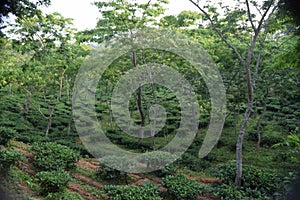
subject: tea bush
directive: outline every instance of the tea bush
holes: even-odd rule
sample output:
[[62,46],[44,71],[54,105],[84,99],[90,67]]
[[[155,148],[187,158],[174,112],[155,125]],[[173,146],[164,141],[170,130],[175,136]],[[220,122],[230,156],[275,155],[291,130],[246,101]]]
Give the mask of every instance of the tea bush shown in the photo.
[[96,174],[101,178],[106,180],[115,179],[122,177],[122,176],[126,176],[126,172],[117,170],[118,168],[127,169],[134,165],[134,163],[130,162],[130,161],[126,156],[122,157],[112,156],[108,156],[106,157],[105,157],[100,160],[98,172],[97,170]]
[[0,150],[0,174],[5,174],[9,171],[10,167],[14,165],[17,161],[22,160],[24,159],[23,155],[16,151],[10,150]]
[[40,169],[46,171],[57,170],[62,169],[67,170],[75,168],[76,166],[75,162],[79,159],[79,153],[76,152],[69,148],[69,147],[52,142],[49,142],[45,143],[35,143],[31,148],[32,152],[34,156],[34,165]]
[[231,183],[232,184],[222,184],[215,188],[214,187],[212,188],[211,189],[210,193],[217,197],[219,197],[224,200],[264,200],[271,199],[267,196],[261,195],[261,193],[257,191],[249,190],[243,190],[243,188],[240,188]]
[[162,198],[158,196],[159,194],[158,187],[153,184],[154,183],[149,182],[145,182],[143,186],[134,186],[132,185],[128,186],[108,185],[104,186],[104,190],[108,193],[109,199],[118,200],[161,200]]
[[0,145],[6,145],[9,140],[15,137],[16,133],[17,132],[13,129],[12,128],[0,127]]
[[[242,188],[247,194],[253,197],[257,196],[257,198],[260,196],[270,196],[270,197],[277,192],[281,190],[281,184],[280,177],[276,174],[273,172],[261,169],[257,167],[251,166],[243,165]],[[234,183],[235,179],[235,169],[236,171],[235,161],[230,161],[221,165],[217,168],[216,176],[222,179],[225,184],[229,185]]]
[[84,200],[79,194],[75,192],[71,192],[66,190],[67,191],[55,193],[49,193],[47,194],[49,195],[45,196],[44,200]]
[[71,177],[69,173],[63,170],[59,170],[57,171],[42,171],[37,173],[36,176],[37,182],[40,184],[41,188],[41,192],[43,195],[47,195],[48,193],[52,193],[61,192],[66,188],[68,183],[71,179]]
[[162,179],[162,185],[167,188],[167,192],[169,196],[173,199],[180,200],[192,200],[197,199],[197,196],[201,193],[203,188],[205,187],[195,181],[191,180],[187,178],[183,175],[171,175]]
[[[160,151],[155,151],[151,152],[147,152],[136,159],[140,162],[148,166],[147,167],[147,168],[154,169],[159,169],[165,166],[167,165],[165,164],[170,164],[176,160],[177,158],[178,157],[168,152]],[[171,170],[171,167],[168,168]],[[159,171],[161,171],[160,169]]]

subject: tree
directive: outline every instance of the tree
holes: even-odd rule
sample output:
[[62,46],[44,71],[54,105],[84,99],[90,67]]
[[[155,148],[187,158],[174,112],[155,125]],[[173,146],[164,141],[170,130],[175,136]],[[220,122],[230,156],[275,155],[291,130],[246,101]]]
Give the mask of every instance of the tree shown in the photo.
[[[132,38],[134,38],[134,30],[144,28],[150,25],[155,25],[157,17],[163,14],[165,9],[161,6],[169,1],[165,0],[157,0],[152,2],[151,0],[146,3],[138,3],[134,1],[112,0],[114,1],[109,1],[95,2],[95,4],[98,8],[102,16],[102,18],[98,20],[96,28],[93,30],[83,32],[83,37],[85,36],[91,41],[102,42],[113,37],[118,37],[123,35],[121,34],[128,34]],[[141,127],[139,135],[139,145],[142,141],[144,136],[144,127],[146,123],[146,113],[143,107],[142,98],[142,89],[141,85],[137,90],[136,99],[137,104],[141,119]],[[139,62],[137,59],[137,51],[132,51],[130,57],[132,68],[136,68]]]
[[5,17],[9,17],[9,13],[14,15],[18,18],[21,18],[33,16],[41,13],[38,7],[44,5],[49,6],[51,2],[51,0],[40,0],[36,2],[33,2],[29,0],[3,0],[5,1],[1,1],[0,8],[0,34],[1,38],[3,36],[2,29],[6,27],[7,26],[2,26]]
[[[278,7],[278,2],[275,0],[271,0],[259,2],[246,0],[243,2],[237,1],[238,6],[231,12],[229,7],[223,6],[222,7],[225,11],[225,20],[226,18],[228,28],[235,28],[235,31],[250,31],[251,39],[249,43],[247,52],[239,52],[237,48],[230,40],[229,36],[222,30],[223,26],[219,26],[222,24],[222,19],[218,16],[216,8],[207,6],[209,10],[206,10],[198,1],[188,0],[199,9],[203,16],[210,24],[219,36],[233,51],[245,69],[245,73],[247,89],[247,100],[248,98],[247,108],[244,114],[244,118],[239,133],[236,146],[236,176],[235,183],[240,186],[242,183],[242,150],[243,140],[249,118],[253,107],[255,78],[254,78],[256,70],[254,69],[260,67],[261,57],[261,53],[266,36],[269,32],[268,27],[274,18],[274,14]],[[253,12],[253,8],[257,9],[259,13],[257,17]]]
[[[63,83],[70,84],[68,78],[66,81],[67,74],[74,76],[73,72],[78,68],[82,60],[82,57],[85,56],[84,50],[78,44],[70,41],[74,38],[74,31],[71,27],[71,19],[65,18],[58,13],[54,13],[46,15],[41,14],[26,18],[20,18],[16,20],[17,23],[13,26],[11,31],[15,34],[17,39],[12,39],[15,50],[25,55],[29,55],[28,58],[21,67],[23,72],[14,83],[18,85],[27,95],[27,101],[25,105],[24,114],[28,113],[31,104],[37,110],[42,117],[47,120],[47,124],[45,132],[45,136],[48,137],[49,131],[52,125],[52,121],[55,110],[61,99],[63,90]],[[46,109],[39,105],[32,104],[32,99],[35,95],[40,101],[42,98],[47,105]]]

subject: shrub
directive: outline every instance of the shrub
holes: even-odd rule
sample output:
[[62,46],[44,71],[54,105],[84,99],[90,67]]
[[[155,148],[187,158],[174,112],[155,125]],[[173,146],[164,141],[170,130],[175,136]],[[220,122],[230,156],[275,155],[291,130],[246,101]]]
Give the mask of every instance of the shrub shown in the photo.
[[199,157],[197,157],[188,153],[189,152],[185,152],[182,156],[178,161],[178,162],[182,167],[187,168],[194,171],[201,171],[210,167],[211,165],[212,164],[208,161],[203,159],[199,159]]
[[228,184],[230,185],[224,184],[221,185],[215,188],[211,189],[211,194],[213,194],[215,196],[225,200],[230,200],[234,199],[239,200],[247,200],[254,199],[253,197],[251,198],[247,197],[247,196],[246,192],[245,192],[238,187],[233,184]]
[[23,156],[19,152],[10,150],[0,150],[0,172],[2,175],[7,173],[12,165],[14,165],[17,161],[22,160]]
[[75,168],[75,163],[79,158],[79,154],[68,147],[53,142],[50,142],[46,143],[35,143],[32,147],[31,149],[33,153],[34,157],[34,165],[40,169],[46,171],[57,170],[62,169],[66,170]]
[[171,175],[162,179],[162,185],[167,188],[167,192],[169,196],[173,199],[180,200],[190,200],[197,199],[197,197],[200,193],[204,186],[203,186],[198,183],[194,181],[189,179],[182,175]]
[[84,200],[79,194],[75,192],[71,192],[66,190],[67,191],[56,193],[48,193],[48,195],[43,199],[46,200]]
[[[130,160],[125,156],[121,157],[113,156],[108,156],[101,159],[99,165],[99,170],[97,171],[97,175],[98,175],[103,179],[107,180],[121,178],[119,177],[126,176],[126,174],[125,170],[130,168],[130,167],[134,165],[134,163],[130,162]],[[123,170],[121,171],[116,169],[124,169],[124,172]]]
[[[243,190],[247,192],[248,194],[253,193],[253,194],[258,192],[259,193],[266,195],[271,196],[280,189],[280,182],[281,182],[278,176],[278,175],[273,172],[261,169],[257,167],[253,166],[251,166],[243,165],[243,169],[242,184]],[[230,161],[226,163],[219,166],[217,170],[216,176],[222,179],[224,183],[229,184],[227,185],[234,183],[235,177],[236,166],[235,165],[235,161]]]
[[17,132],[13,129],[12,128],[0,127],[0,145],[6,145],[9,140],[15,137],[16,133]]
[[147,168],[156,169],[157,169],[161,168],[167,164],[172,164],[170,163],[174,162],[177,158],[178,157],[168,152],[160,151],[155,151],[151,152],[148,152],[144,154],[137,158],[138,161],[147,165]]
[[109,199],[120,200],[161,200],[162,198],[158,196],[159,192],[157,186],[150,182],[145,182],[143,186],[124,186],[112,185],[108,185],[104,186],[104,190],[108,193]]
[[68,183],[71,179],[71,177],[69,173],[63,170],[59,170],[57,171],[42,171],[37,173],[36,176],[37,180],[39,183],[41,187],[41,193],[45,195],[49,194],[47,193],[52,193],[61,192],[66,188]]

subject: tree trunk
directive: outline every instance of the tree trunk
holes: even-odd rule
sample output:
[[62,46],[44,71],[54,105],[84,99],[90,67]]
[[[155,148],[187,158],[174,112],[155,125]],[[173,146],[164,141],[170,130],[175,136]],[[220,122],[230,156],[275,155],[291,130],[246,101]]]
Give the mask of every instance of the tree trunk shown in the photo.
[[[141,99],[142,93],[142,87],[141,83],[139,83],[139,87],[137,91],[137,103],[139,111],[141,118],[141,127],[139,135],[138,144],[141,144],[142,140],[143,142],[144,132],[145,122],[146,118],[142,105],[142,97]],[[136,54],[135,50],[132,54],[132,61],[133,65],[136,69],[137,66],[136,58]]]
[[[48,121],[46,129],[45,137],[48,137],[49,131],[51,127],[52,123],[52,114],[53,114],[52,112],[48,118]],[[51,112],[55,110],[53,108]]]
[[241,186],[242,182],[242,153],[243,139],[246,129],[247,124],[250,116],[253,105],[253,82],[252,82],[250,66],[254,49],[255,44],[257,40],[258,34],[255,34],[251,42],[251,46],[250,47],[247,55],[247,59],[244,65],[246,73],[247,87],[248,101],[248,105],[246,110],[244,116],[243,122],[239,133],[237,142],[236,147],[236,173],[235,184],[239,186]]
[[265,114],[267,105],[267,101],[269,92],[268,88],[267,91],[264,97],[263,108],[263,110],[261,114],[257,123],[257,129],[258,139],[256,147],[257,152],[259,151],[261,140],[261,124]]
[[236,147],[236,173],[235,184],[239,186],[241,186],[242,180],[242,151],[243,139],[244,135],[251,111],[253,103],[254,102],[248,102],[248,106],[245,113],[243,121],[242,126],[239,133],[237,142]]
[[55,104],[51,109],[49,116],[47,118],[48,121],[46,129],[45,137],[48,137],[49,131],[52,125],[52,119],[55,109],[57,105],[60,101],[60,100],[62,93],[63,79],[65,71],[66,70],[63,70],[60,78],[59,86],[59,90],[57,95]]

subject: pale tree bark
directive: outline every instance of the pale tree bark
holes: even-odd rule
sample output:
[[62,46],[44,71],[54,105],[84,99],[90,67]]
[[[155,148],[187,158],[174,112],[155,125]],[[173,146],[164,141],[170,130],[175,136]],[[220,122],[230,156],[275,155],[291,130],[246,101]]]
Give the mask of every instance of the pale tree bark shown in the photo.
[[[257,26],[255,26],[250,9],[249,1],[245,0],[247,8],[247,15],[251,25],[252,29],[252,34],[253,36],[251,40],[250,46],[247,52],[247,57],[243,58],[241,53],[237,49],[222,33],[210,16],[199,4],[200,1],[188,0],[193,4],[202,12],[209,21],[212,27],[222,40],[224,42],[232,49],[245,69],[246,75],[247,92],[248,100],[247,108],[244,114],[244,118],[239,132],[236,147],[236,173],[235,184],[241,187],[242,181],[242,152],[243,140],[246,129],[247,124],[250,116],[253,105],[254,96],[253,85],[253,81],[251,75],[251,64],[253,61],[254,48],[256,47],[256,44],[261,33],[262,29],[264,29],[267,25],[271,16],[277,8],[277,3],[275,6],[275,0],[270,1],[266,9],[261,13],[261,17],[259,21]],[[260,57],[256,62],[260,62]],[[274,8],[271,10],[272,6]]]
[[45,137],[48,137],[49,132],[52,125],[52,120],[55,109],[57,105],[60,101],[61,95],[62,95],[63,79],[65,72],[65,70],[63,70],[60,78],[59,79],[59,88],[58,93],[56,99],[55,105],[51,108],[49,116],[47,118],[48,121],[46,129]]
[[[141,119],[141,127],[139,135],[138,144],[141,144],[142,140],[143,142],[144,134],[144,129],[146,120],[146,116],[142,105],[142,90],[141,79],[139,83],[139,89],[138,87],[136,98],[137,104]],[[134,68],[138,67],[137,66],[136,56],[136,52],[134,51],[132,54],[132,63]]]
[[[151,129],[151,136],[152,140],[151,147],[154,151],[155,149],[155,137],[156,131],[157,117],[157,113],[158,111],[156,107],[155,106],[154,110],[153,123]],[[150,69],[148,72],[150,80],[151,80],[151,85],[152,93],[154,100],[155,105],[157,105],[158,102],[157,99],[155,91],[155,87],[151,71]]]

